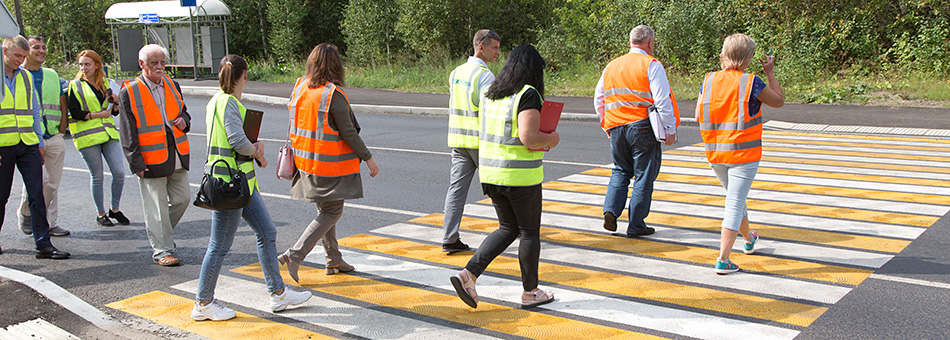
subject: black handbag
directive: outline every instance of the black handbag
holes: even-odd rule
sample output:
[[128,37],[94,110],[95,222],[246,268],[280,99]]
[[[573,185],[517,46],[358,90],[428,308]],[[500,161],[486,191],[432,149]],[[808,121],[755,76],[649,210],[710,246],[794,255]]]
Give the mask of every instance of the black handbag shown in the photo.
[[[193,205],[202,208],[212,210],[226,210],[241,209],[249,205],[251,200],[251,194],[245,173],[238,168],[234,169],[223,159],[218,159],[208,168],[204,174],[196,195]],[[215,177],[207,171],[213,172],[216,164],[220,162],[224,162],[228,170],[230,181]],[[212,120],[211,130],[208,136],[212,136],[214,124]],[[209,141],[208,146],[208,156],[211,152],[211,146]],[[234,159],[237,160],[236,154]]]
[[220,162],[225,162],[229,172],[230,178],[229,182],[223,179],[214,177],[211,173],[204,173],[204,174],[193,204],[198,207],[211,210],[227,210],[240,209],[249,205],[251,200],[251,195],[245,174],[238,169],[232,169],[228,163],[223,159],[219,159],[212,164],[211,169],[213,170],[215,165]]

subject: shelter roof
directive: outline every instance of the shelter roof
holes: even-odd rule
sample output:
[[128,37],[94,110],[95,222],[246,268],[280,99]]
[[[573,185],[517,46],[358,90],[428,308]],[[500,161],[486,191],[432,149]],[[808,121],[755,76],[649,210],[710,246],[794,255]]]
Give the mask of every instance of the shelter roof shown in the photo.
[[193,11],[195,17],[230,16],[231,12],[226,4],[220,0],[197,0],[198,6],[194,7],[181,7],[179,0],[171,0],[169,1],[156,1],[128,2],[118,3],[111,5],[105,14],[106,21],[119,22],[127,22],[131,19],[139,20],[140,14],[157,14],[160,21],[178,21],[182,18],[188,18]]

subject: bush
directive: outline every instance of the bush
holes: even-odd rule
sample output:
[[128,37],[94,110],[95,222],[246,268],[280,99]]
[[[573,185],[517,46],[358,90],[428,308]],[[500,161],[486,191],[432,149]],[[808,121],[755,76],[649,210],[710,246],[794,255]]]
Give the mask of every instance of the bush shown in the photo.
[[402,52],[403,41],[396,29],[400,13],[394,1],[356,0],[351,0],[346,7],[343,24],[343,32],[347,46],[347,55],[355,61],[372,64],[390,62],[395,52]]

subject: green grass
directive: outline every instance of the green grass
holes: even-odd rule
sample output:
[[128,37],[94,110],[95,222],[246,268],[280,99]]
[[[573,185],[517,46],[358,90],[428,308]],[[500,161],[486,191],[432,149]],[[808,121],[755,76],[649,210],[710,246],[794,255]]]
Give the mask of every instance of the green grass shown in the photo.
[[[901,106],[950,107],[950,79],[944,76],[899,70],[892,70],[879,74],[857,70],[846,70],[833,75],[823,77],[803,76],[799,74],[778,74],[787,102],[796,103]],[[418,61],[396,61],[389,64],[370,66],[344,62],[347,85],[352,87],[385,89],[409,92],[448,93],[447,79],[450,72],[466,59],[453,59]],[[557,96],[592,96],[604,65],[578,64],[545,70],[546,94]],[[292,83],[304,73],[304,62],[278,63],[271,61],[251,61],[249,79],[255,81]],[[679,100],[695,100],[703,76],[672,71],[667,74],[673,91]],[[73,79],[79,67],[72,62],[53,66],[63,78]],[[489,68],[497,75],[507,55],[501,55],[496,62],[489,63]]]

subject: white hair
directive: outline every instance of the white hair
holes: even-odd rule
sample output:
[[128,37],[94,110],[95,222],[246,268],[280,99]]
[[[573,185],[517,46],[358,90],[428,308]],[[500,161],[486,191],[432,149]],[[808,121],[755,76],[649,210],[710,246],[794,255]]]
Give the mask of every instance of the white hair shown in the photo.
[[631,30],[629,36],[629,43],[639,44],[643,43],[655,37],[655,33],[653,29],[646,25],[638,25]]
[[140,61],[147,62],[148,58],[151,54],[158,52],[162,52],[165,56],[166,62],[170,59],[169,53],[167,49],[159,45],[155,44],[149,44],[144,46],[139,50],[138,57]]

